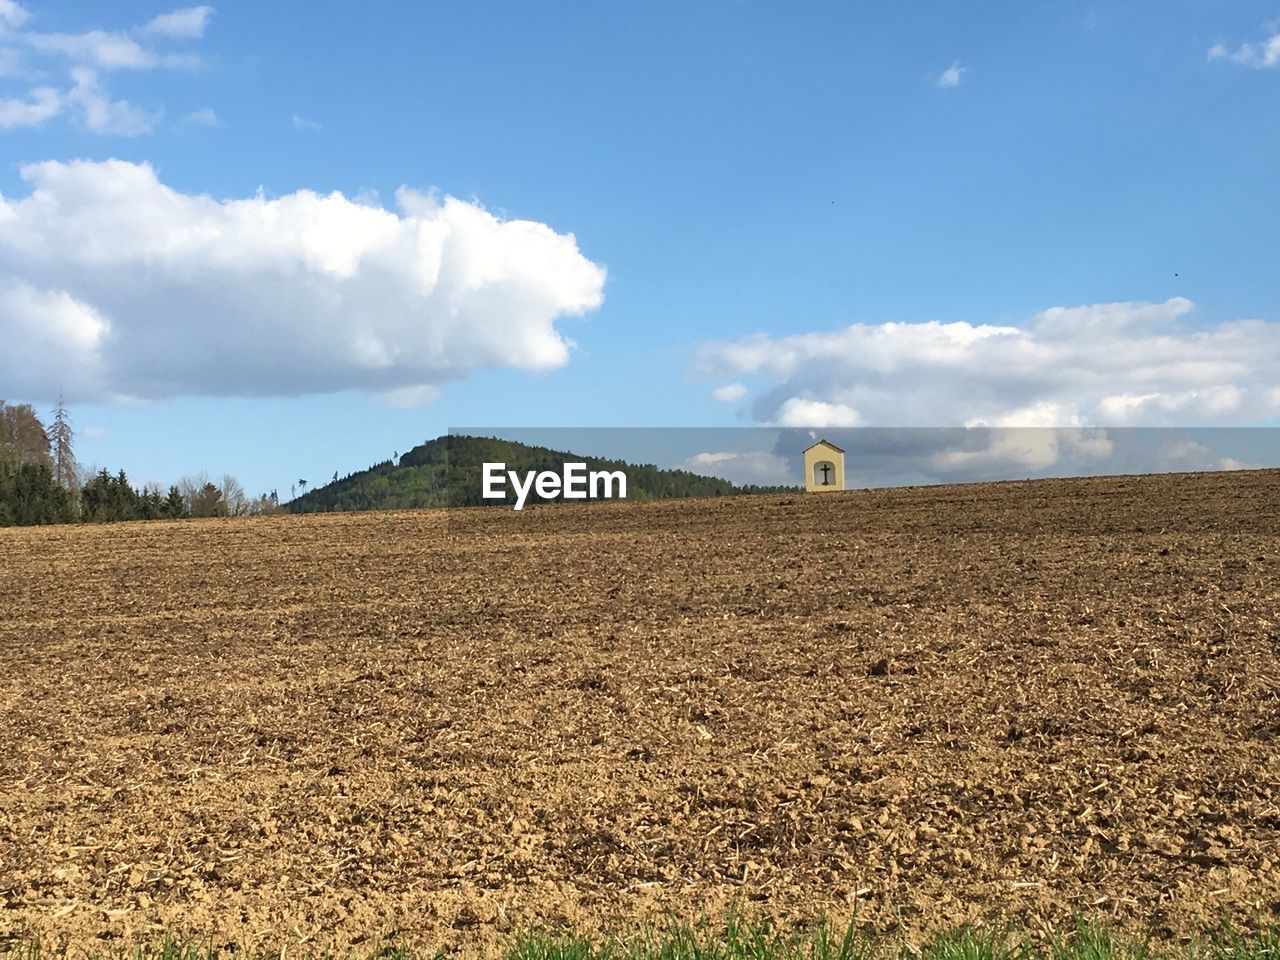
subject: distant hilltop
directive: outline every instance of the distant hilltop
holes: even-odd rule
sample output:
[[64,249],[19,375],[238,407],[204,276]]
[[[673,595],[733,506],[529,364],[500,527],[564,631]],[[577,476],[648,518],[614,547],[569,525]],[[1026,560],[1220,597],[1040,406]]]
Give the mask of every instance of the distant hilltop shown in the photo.
[[[566,462],[584,462],[588,470],[626,471],[628,499],[673,499],[791,491],[793,487],[740,486],[726,480],[677,469],[663,469],[651,464],[637,464],[486,437],[447,435],[427,442],[403,454],[398,461],[389,460],[304,493],[288,503],[287,508],[294,513],[335,512],[490,505],[504,501],[482,500],[482,464],[500,462],[515,471],[559,471]],[[528,502],[545,502],[534,493]]]

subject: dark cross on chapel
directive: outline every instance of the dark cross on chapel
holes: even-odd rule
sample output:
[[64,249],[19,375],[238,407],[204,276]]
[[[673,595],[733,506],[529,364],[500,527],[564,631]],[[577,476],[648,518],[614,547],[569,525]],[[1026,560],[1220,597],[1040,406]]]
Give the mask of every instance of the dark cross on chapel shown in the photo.
[[820,464],[823,475],[822,485],[830,485],[830,475],[832,468],[829,463]]

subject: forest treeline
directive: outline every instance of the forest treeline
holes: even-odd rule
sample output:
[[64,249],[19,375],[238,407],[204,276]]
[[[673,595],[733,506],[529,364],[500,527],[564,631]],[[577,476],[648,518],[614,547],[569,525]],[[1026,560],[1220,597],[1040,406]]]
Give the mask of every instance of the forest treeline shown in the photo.
[[[297,481],[303,492],[282,505],[275,491],[251,499],[234,477],[227,475],[216,481],[204,475],[186,476],[166,489],[152,484],[135,486],[123,470],[81,469],[74,454],[74,433],[65,407],[60,400],[46,425],[31,405],[0,403],[0,526],[242,516],[284,511],[299,513],[463,506],[495,503],[481,500],[483,463],[504,462],[509,470],[559,472],[565,462],[583,462],[590,471],[625,471],[628,499],[708,497],[794,490],[790,487],[739,486],[727,480],[686,471],[577,454],[491,438],[450,435],[431,440],[398,457],[308,491],[304,480]],[[528,501],[540,502],[533,492]]]
[[[483,463],[500,462],[521,473],[546,470],[558,473],[565,462],[583,462],[590,471],[626,471],[629,499],[654,499],[720,496],[795,490],[791,487],[738,486],[727,480],[680,470],[589,456],[498,439],[457,435],[450,435],[431,440],[398,457],[303,493],[288,503],[286,509],[297,513],[466,506],[496,503],[481,499]],[[531,493],[529,502],[539,502],[539,498]]]
[[64,404],[59,400],[47,427],[31,405],[0,403],[0,526],[251,515],[278,510],[278,498],[274,492],[250,499],[236,479],[228,474],[216,482],[202,474],[185,477],[165,490],[154,485],[134,486],[123,470],[113,473],[105,469],[82,471],[74,455],[74,432]]

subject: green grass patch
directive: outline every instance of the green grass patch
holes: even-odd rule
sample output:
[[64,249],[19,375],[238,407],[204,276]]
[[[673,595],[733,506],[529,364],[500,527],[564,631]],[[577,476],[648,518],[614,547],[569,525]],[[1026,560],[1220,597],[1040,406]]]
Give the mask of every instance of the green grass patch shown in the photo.
[[[1157,942],[1116,932],[1098,924],[1084,923],[1046,939],[1013,932],[979,931],[966,926],[943,932],[920,944],[867,932],[852,925],[842,929],[826,925],[803,929],[786,928],[764,921],[749,921],[732,918],[722,924],[675,924],[665,928],[639,927],[614,936],[591,936],[570,932],[529,931],[513,936],[505,947],[492,951],[493,960],[1280,960],[1280,928],[1245,934],[1225,928],[1189,942]],[[170,939],[137,946],[89,952],[89,960],[225,960],[257,956],[245,951]],[[450,955],[446,951],[399,946],[341,956],[289,949],[288,960],[443,960]],[[0,960],[60,960],[64,953],[45,949],[38,941],[22,940],[0,945]],[[279,960],[280,953],[261,954]]]

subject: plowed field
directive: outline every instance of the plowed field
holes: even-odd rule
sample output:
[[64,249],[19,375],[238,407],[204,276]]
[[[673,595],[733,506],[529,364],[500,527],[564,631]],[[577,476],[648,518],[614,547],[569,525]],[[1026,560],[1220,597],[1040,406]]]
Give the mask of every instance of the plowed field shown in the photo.
[[637,504],[609,503],[500,509],[0,530],[0,933],[38,932],[52,945],[100,946],[161,929],[250,945],[366,946],[388,939],[449,947],[486,945],[523,926],[606,928],[622,919],[717,913],[733,901],[793,922],[825,916],[913,933],[966,920],[1042,925],[1094,913],[1170,938],[1228,917],[1247,925],[1280,918],[1280,472],[1239,472]]

